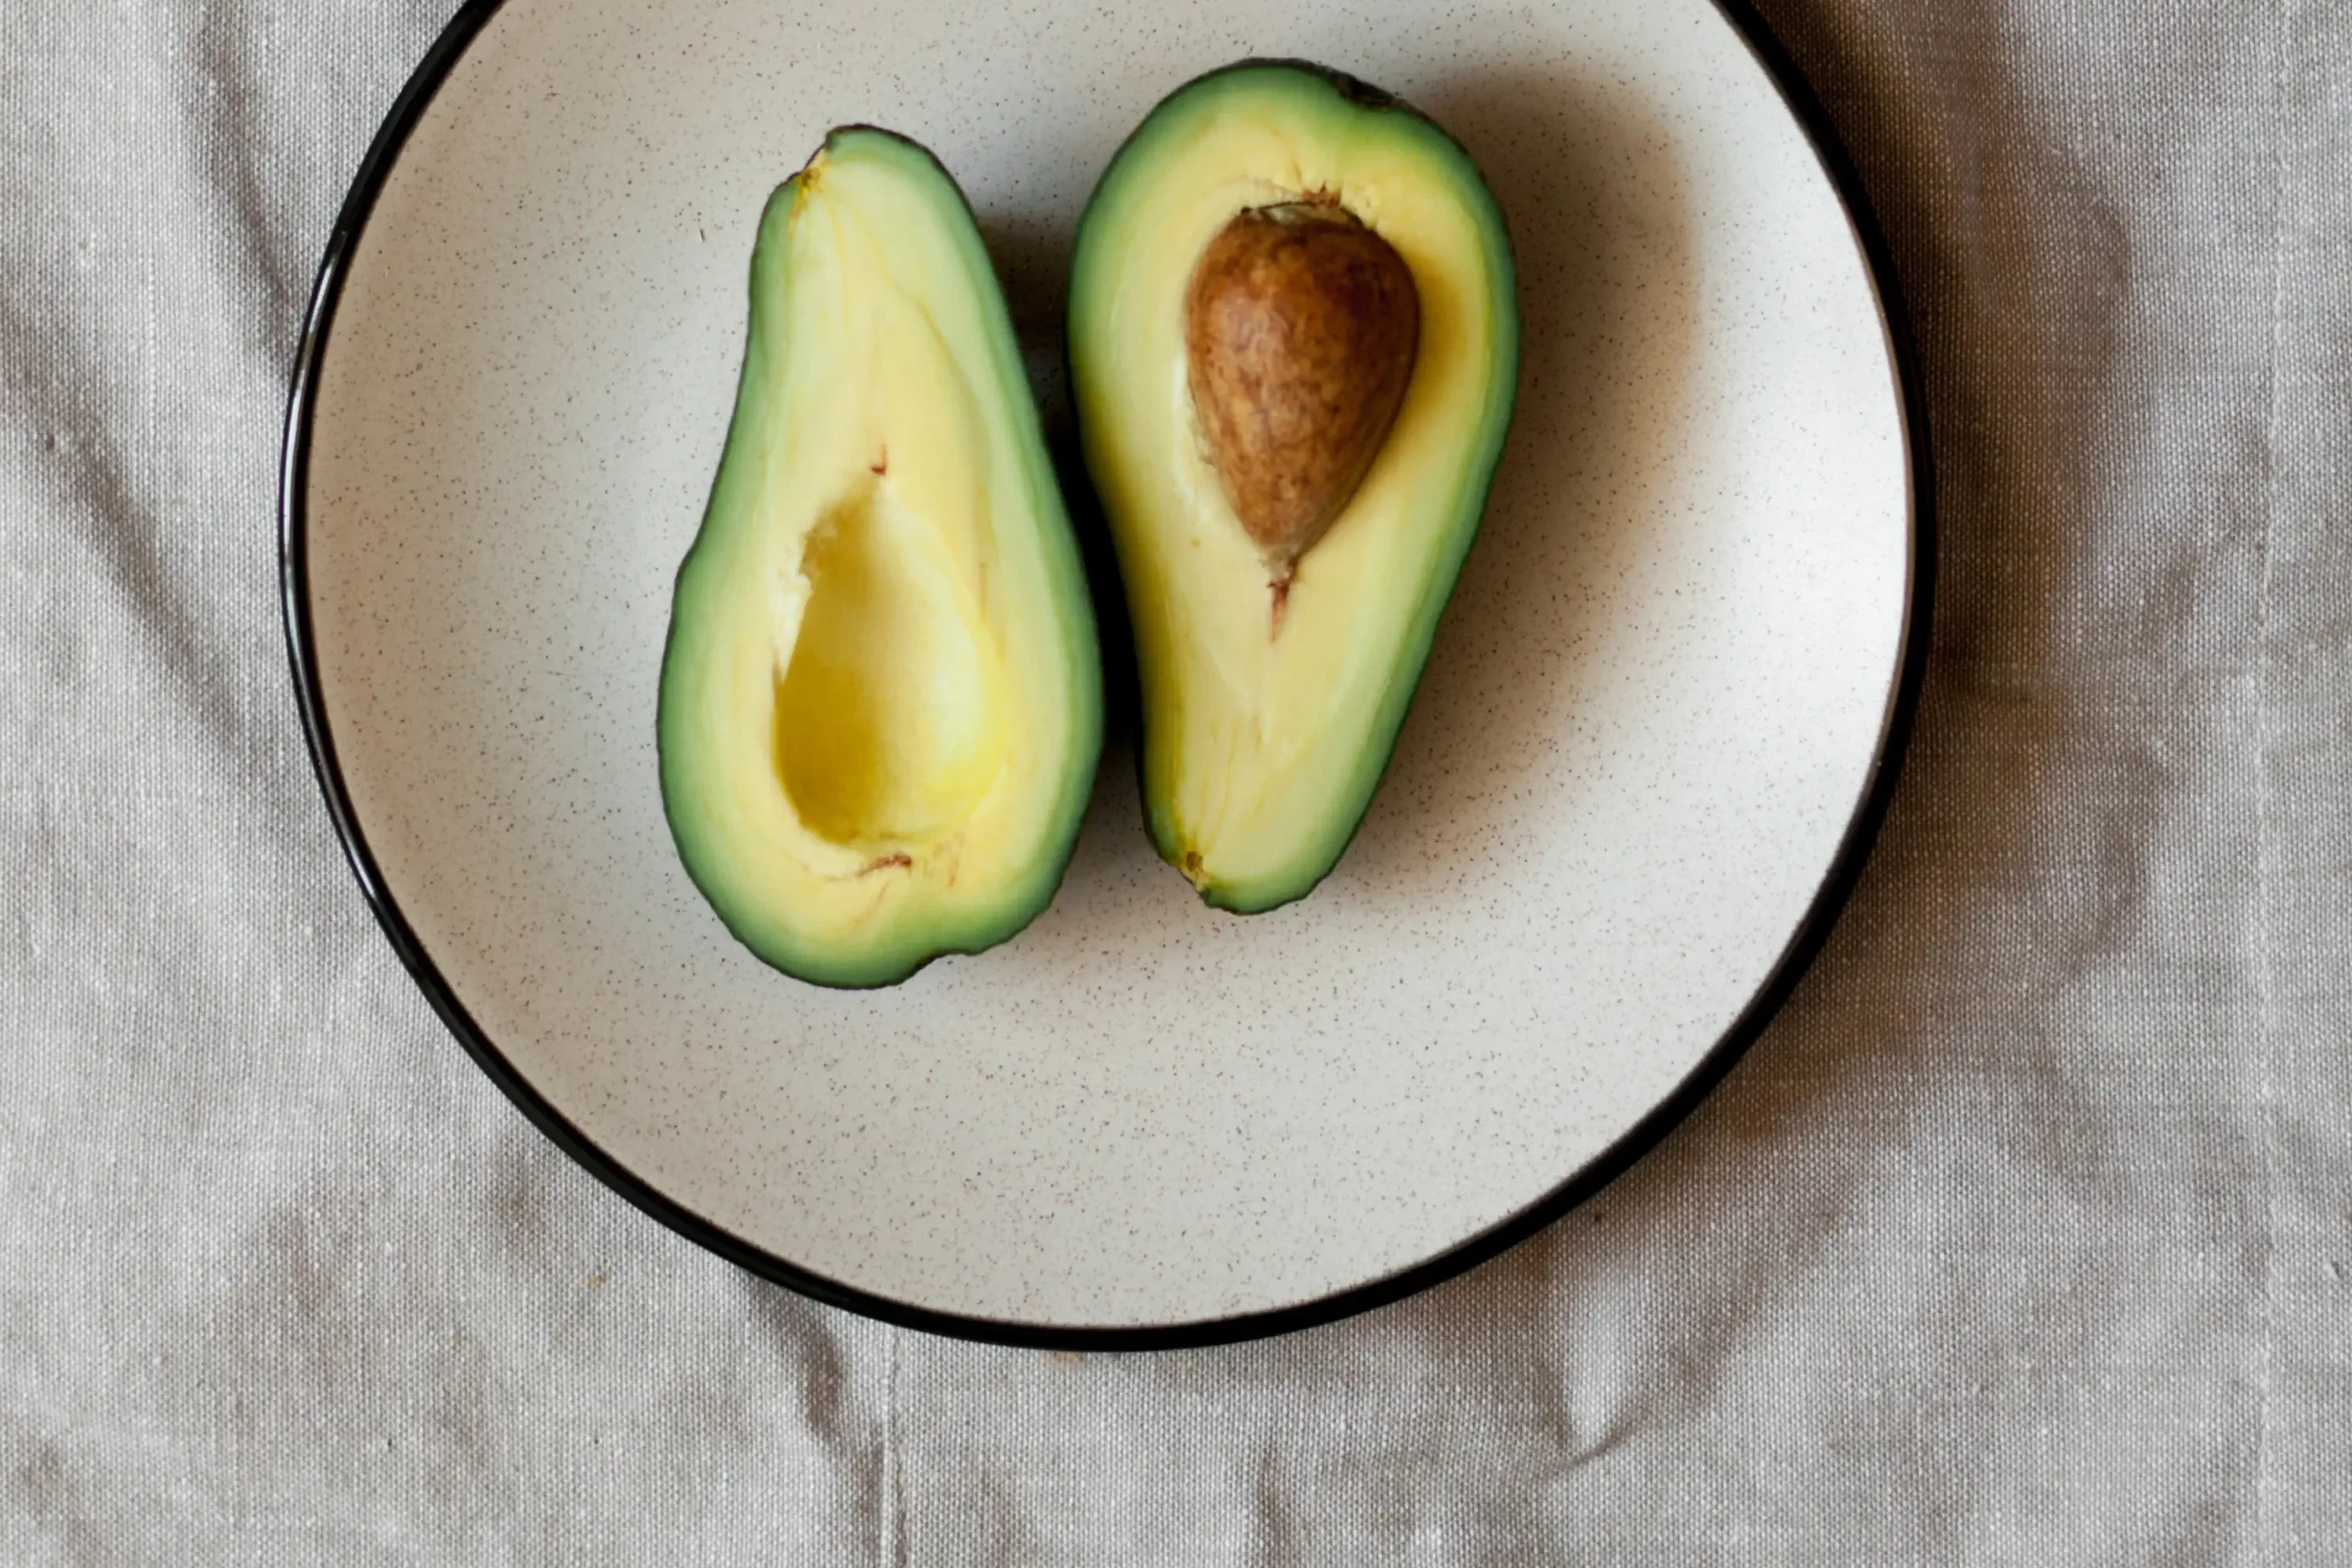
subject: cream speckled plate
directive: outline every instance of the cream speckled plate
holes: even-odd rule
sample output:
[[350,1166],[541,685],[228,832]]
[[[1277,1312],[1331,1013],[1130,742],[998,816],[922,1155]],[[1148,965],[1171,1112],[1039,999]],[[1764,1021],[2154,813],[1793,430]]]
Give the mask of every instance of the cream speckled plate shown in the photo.
[[[1682,1115],[1763,1025],[1833,918],[1882,810],[1925,648],[1927,458],[1888,274],[1821,118],[1751,17],[1705,0],[1475,0],[1423,5],[1227,0],[1105,11],[1087,0],[1020,0],[1001,9],[908,0],[488,0],[467,6],[421,70],[364,167],[324,264],[290,418],[284,511],[289,640],[320,777],[361,880],[397,947],[465,1045],[535,1122],[634,1203],[730,1258],[825,1300],[937,1331],[1034,1343],[1165,1345],[1270,1333],[1388,1300],[1485,1258],[1598,1188]],[[1060,898],[1023,937],[879,994],[827,994],[787,980],[734,944],[683,873],[661,815],[654,705],[673,576],[698,524],[730,407],[744,331],[746,263],[763,197],[840,121],[880,122],[932,147],[970,193],[1057,421],[1060,287],[1076,214],[1114,146],[1169,89],[1246,55],[1307,57],[1402,93],[1450,128],[1485,169],[1515,230],[1526,331],[1520,410],[1489,510],[1383,789],[1339,870],[1306,902],[1247,921],[1206,910],[1146,843],[1127,748],[1117,734]]]

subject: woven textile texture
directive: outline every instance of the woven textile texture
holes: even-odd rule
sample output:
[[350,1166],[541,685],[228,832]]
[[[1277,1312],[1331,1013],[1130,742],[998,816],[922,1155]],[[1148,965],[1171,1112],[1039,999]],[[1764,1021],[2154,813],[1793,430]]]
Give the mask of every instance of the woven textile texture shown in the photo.
[[278,618],[273,496],[284,388],[315,263],[364,145],[454,0],[15,0],[0,19],[0,1562],[767,1562],[939,1564],[1740,1563],[2326,1563],[2352,1551],[2352,9],[2333,1],[1764,1],[1852,147],[1901,266],[1927,369],[1941,488],[1941,605],[1927,693],[1901,793],[1851,910],[1790,1008],[1706,1107],[1602,1199],[1498,1262],[1405,1305],[1282,1341],[1202,1353],[1080,1358],[972,1347],[887,1330],[764,1287],[645,1221],[554,1152],[465,1059],[394,962],[339,856],[300,742]]

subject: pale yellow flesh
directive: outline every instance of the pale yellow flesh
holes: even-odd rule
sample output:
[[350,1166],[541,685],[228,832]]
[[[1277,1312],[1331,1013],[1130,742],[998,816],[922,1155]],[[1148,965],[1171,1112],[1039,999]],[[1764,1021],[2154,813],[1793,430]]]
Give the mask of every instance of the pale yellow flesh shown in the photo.
[[1024,472],[1019,431],[998,399],[980,395],[989,330],[932,204],[913,198],[882,169],[822,154],[803,175],[788,231],[784,368],[752,515],[729,530],[710,567],[740,585],[704,611],[726,621],[702,632],[723,663],[698,698],[710,704],[698,776],[718,835],[738,861],[726,873],[785,935],[837,943],[862,926],[914,921],[1031,876],[1055,832],[1059,791],[1035,782],[1073,746],[1071,679],[1057,642],[1034,629],[1056,624],[1045,563],[1014,533],[1001,540],[992,510]]
[[[1365,739],[1388,692],[1398,645],[1422,619],[1423,597],[1478,448],[1494,346],[1482,236],[1473,216],[1447,193],[1454,170],[1435,168],[1419,142],[1346,135],[1347,117],[1317,105],[1264,101],[1199,128],[1179,153],[1162,154],[1149,197],[1104,216],[1120,236],[1121,268],[1097,330],[1123,347],[1124,368],[1095,377],[1087,391],[1093,465],[1118,531],[1153,735],[1145,760],[1147,795],[1167,802],[1188,873],[1203,884],[1248,884],[1287,865],[1362,765]],[[1276,632],[1266,565],[1234,516],[1203,447],[1188,388],[1182,310],[1192,268],[1211,238],[1240,210],[1328,193],[1397,249],[1413,274],[1423,312],[1419,357],[1394,429],[1355,496],[1324,538],[1299,561]]]

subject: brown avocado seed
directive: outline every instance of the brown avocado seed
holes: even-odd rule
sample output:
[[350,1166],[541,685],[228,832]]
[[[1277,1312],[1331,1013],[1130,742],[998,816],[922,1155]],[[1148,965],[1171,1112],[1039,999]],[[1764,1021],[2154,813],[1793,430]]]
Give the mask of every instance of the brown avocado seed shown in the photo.
[[1189,384],[1209,455],[1233,509],[1280,585],[1343,510],[1374,461],[1399,412],[1413,368],[1421,319],[1412,270],[1391,246],[1334,201],[1319,197],[1242,211],[1210,241],[1194,270],[1185,303]]

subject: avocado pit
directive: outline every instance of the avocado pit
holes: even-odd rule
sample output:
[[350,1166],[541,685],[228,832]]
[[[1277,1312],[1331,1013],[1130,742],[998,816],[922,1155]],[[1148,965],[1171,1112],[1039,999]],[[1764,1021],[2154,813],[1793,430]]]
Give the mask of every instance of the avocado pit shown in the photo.
[[1236,517],[1265,561],[1277,594],[1275,615],[1278,631],[1281,597],[1300,557],[1315,545],[1347,507],[1385,442],[1403,401],[1418,349],[1421,309],[1412,274],[1395,248],[1332,198],[1318,196],[1241,211],[1209,242],[1194,269],[1185,300],[1185,339],[1190,388],[1208,455]]

